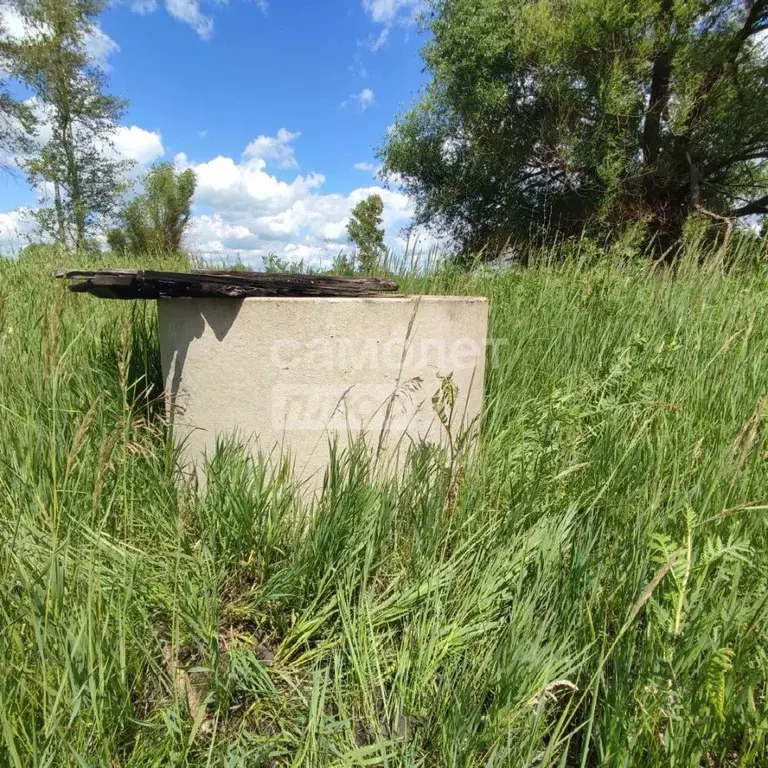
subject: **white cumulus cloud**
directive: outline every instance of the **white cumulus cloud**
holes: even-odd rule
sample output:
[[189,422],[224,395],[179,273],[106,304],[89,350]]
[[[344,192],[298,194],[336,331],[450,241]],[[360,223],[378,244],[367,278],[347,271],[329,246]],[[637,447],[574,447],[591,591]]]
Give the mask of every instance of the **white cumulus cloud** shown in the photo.
[[377,171],[377,166],[370,162],[356,162],[353,166],[354,169],[366,172],[373,173]]
[[[316,172],[295,174],[290,178],[279,178],[268,170],[268,161],[280,164],[295,158],[284,151],[298,135],[284,129],[269,141],[259,141],[260,136],[250,143],[239,159],[221,155],[197,162],[184,153],[175,155],[174,162],[179,169],[192,168],[197,175],[197,186],[186,244],[193,254],[212,260],[232,260],[237,258],[258,268],[269,254],[274,254],[289,261],[301,261],[310,266],[328,266],[340,251],[350,252],[346,230],[352,208],[371,194],[380,194],[384,204],[383,221],[387,244],[398,253],[414,246],[414,237],[408,240],[402,231],[411,224],[414,211],[413,201],[398,189],[387,189],[375,182],[352,190],[348,193],[324,193],[325,176]],[[120,156],[136,161],[141,169],[165,155],[161,134],[136,126],[121,126],[115,136],[114,149]],[[0,215],[0,253],[19,251],[32,227],[27,210],[17,209]],[[425,252],[433,240],[421,234],[420,249]]]
[[165,152],[162,142],[161,134],[157,131],[149,131],[134,125],[132,126],[118,126],[113,139],[114,146],[120,156],[126,159],[136,162],[139,167],[145,167],[163,156]]
[[86,48],[93,62],[104,71],[108,71],[111,69],[110,58],[113,54],[119,52],[120,48],[118,44],[101,29],[98,25],[94,25],[88,35],[86,42]]
[[245,158],[259,158],[265,161],[275,161],[279,168],[289,168],[298,166],[291,142],[300,137],[300,132],[293,133],[284,128],[280,128],[275,137],[260,135],[248,144],[244,152]]
[[11,211],[0,214],[0,255],[6,256],[17,252],[27,244],[29,235],[33,229],[33,222],[28,208],[17,208]]
[[[376,185],[361,187],[347,194],[321,192],[326,177],[319,173],[298,174],[289,180],[279,179],[267,170],[267,157],[278,162],[285,159],[272,142],[259,142],[255,140],[258,151],[246,150],[239,162],[230,157],[220,156],[201,162],[194,162],[185,154],[176,155],[175,162],[179,168],[192,168],[197,175],[196,212],[191,221],[188,242],[190,249],[204,258],[240,258],[259,267],[262,258],[272,253],[291,261],[302,260],[311,265],[327,264],[342,250],[348,248],[346,230],[350,212],[356,203],[373,193],[381,195],[384,205],[383,221],[389,244],[402,248],[400,231],[409,224],[413,215],[413,204],[406,194]],[[293,139],[293,134],[287,131],[274,137],[287,146]]]
[[245,158],[239,163],[230,157],[218,156],[209,161],[200,163],[190,163],[186,156],[181,155],[176,158],[178,167],[191,167],[197,174],[197,200],[216,209],[225,209],[231,214],[250,213],[256,210],[266,213],[277,213],[284,210],[297,200],[323,184],[326,179],[320,174],[298,175],[290,182],[283,181],[265,171],[265,161],[260,157]]

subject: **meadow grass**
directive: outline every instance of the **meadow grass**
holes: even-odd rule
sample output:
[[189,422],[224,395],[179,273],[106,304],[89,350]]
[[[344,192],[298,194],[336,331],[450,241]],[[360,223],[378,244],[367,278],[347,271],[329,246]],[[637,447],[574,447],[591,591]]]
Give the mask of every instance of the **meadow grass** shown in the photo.
[[303,509],[285,473],[273,476],[234,445],[223,445],[199,494],[174,484],[174,451],[163,420],[154,304],[109,302],[72,294],[50,276],[51,263],[0,263],[0,764],[12,766],[444,766],[756,766],[768,764],[768,440],[768,293],[764,279],[700,271],[652,276],[637,267],[571,265],[468,275],[447,269],[402,279],[409,292],[486,294],[492,301],[491,330],[499,355],[488,360],[486,415],[478,454],[451,462],[427,447],[414,451],[408,469],[395,478],[373,478],[370,458],[361,447],[336,458],[314,509]]

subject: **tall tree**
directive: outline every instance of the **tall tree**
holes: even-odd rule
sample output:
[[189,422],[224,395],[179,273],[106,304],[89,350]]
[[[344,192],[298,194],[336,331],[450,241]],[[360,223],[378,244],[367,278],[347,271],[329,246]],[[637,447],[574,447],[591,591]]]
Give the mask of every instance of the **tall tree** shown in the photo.
[[385,252],[384,237],[384,230],[382,225],[383,203],[381,196],[377,194],[372,194],[355,205],[351,212],[350,220],[347,226],[348,239],[356,246],[359,270],[364,273],[369,273],[375,270]]
[[664,249],[678,239],[687,216],[698,208],[735,218],[768,213],[768,48],[764,34],[768,28],[768,0],[430,0],[431,12],[426,21],[433,35],[422,54],[433,78],[420,102],[399,120],[382,152],[385,172],[396,173],[417,202],[417,219],[447,228],[468,249],[496,252],[511,239],[587,231],[611,235],[629,221],[642,222]]
[[7,67],[9,63],[9,51],[14,45],[3,22],[3,18],[0,14],[0,167],[6,169],[15,164],[15,155],[28,151],[30,144],[30,136],[35,124],[34,116],[31,109],[24,102],[13,95],[7,81]]
[[139,253],[176,253],[181,251],[183,236],[191,215],[191,206],[196,184],[196,176],[191,168],[178,173],[170,163],[160,163],[147,172],[144,187],[144,193],[129,203],[121,215],[123,228],[111,230],[108,236],[110,246],[116,251]]
[[8,47],[11,71],[33,91],[39,120],[47,130],[40,134],[50,134],[37,153],[24,162],[30,183],[52,197],[52,205],[40,207],[36,215],[41,229],[63,245],[80,249],[100,222],[114,213],[124,190],[122,175],[128,164],[117,157],[112,141],[117,123],[124,109],[124,102],[106,93],[104,73],[92,62],[86,49],[87,38],[103,5],[102,0],[18,0],[18,7],[28,32],[24,38]]

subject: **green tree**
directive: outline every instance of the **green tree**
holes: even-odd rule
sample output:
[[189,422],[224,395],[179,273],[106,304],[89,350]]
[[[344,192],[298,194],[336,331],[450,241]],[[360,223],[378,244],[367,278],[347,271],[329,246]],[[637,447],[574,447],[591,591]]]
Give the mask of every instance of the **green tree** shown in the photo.
[[417,221],[447,228],[467,250],[498,252],[511,240],[588,233],[613,237],[629,222],[641,222],[664,250],[679,239],[686,217],[699,208],[736,219],[768,212],[768,48],[762,35],[768,28],[768,0],[431,0],[426,23],[432,35],[422,54],[432,79],[419,103],[399,119],[382,153],[385,172],[396,173],[417,204]]
[[121,176],[129,164],[118,159],[112,141],[117,122],[124,110],[124,102],[106,93],[104,73],[93,64],[86,49],[86,40],[103,5],[102,0],[18,0],[17,5],[28,31],[24,39],[6,44],[6,54],[11,72],[25,83],[33,92],[40,121],[50,127],[50,137],[37,152],[23,163],[31,184],[52,197],[52,205],[39,207],[36,214],[40,229],[64,246],[83,249],[88,239],[103,221],[115,212],[125,188]]
[[7,169],[12,168],[12,158],[17,155],[28,151],[31,144],[31,135],[36,123],[33,112],[28,105],[14,96],[9,88],[7,73],[2,62],[7,62],[9,52],[14,48],[14,40],[10,38],[0,15],[0,167]]
[[161,163],[148,170],[144,184],[144,192],[128,204],[120,216],[123,225],[121,229],[109,230],[108,240],[112,249],[119,252],[144,253],[177,253],[181,251],[183,237],[191,215],[192,200],[196,186],[196,178],[193,170],[189,169],[179,172],[169,163]]
[[384,237],[384,230],[382,225],[383,201],[379,194],[372,194],[355,205],[351,212],[350,220],[347,226],[347,232],[349,239],[356,247],[359,270],[364,273],[369,273],[375,270],[385,252]]

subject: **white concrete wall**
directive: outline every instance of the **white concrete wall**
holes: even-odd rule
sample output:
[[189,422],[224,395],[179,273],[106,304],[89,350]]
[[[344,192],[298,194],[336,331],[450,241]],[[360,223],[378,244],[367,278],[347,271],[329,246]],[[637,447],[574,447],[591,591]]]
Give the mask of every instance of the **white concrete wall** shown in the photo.
[[234,434],[252,441],[253,447],[267,454],[277,449],[291,454],[297,477],[316,487],[327,464],[329,436],[335,436],[342,445],[363,430],[374,449],[384,433],[386,450],[396,456],[409,439],[445,440],[431,400],[440,385],[439,375],[452,374],[459,391],[453,422],[456,431],[476,420],[482,408],[488,309],[486,298],[466,297],[397,296],[368,298],[251,298],[240,301],[216,299],[175,299],[158,301],[161,348],[168,411],[176,439],[184,441],[184,462],[200,466],[202,457],[213,452],[217,436]]

